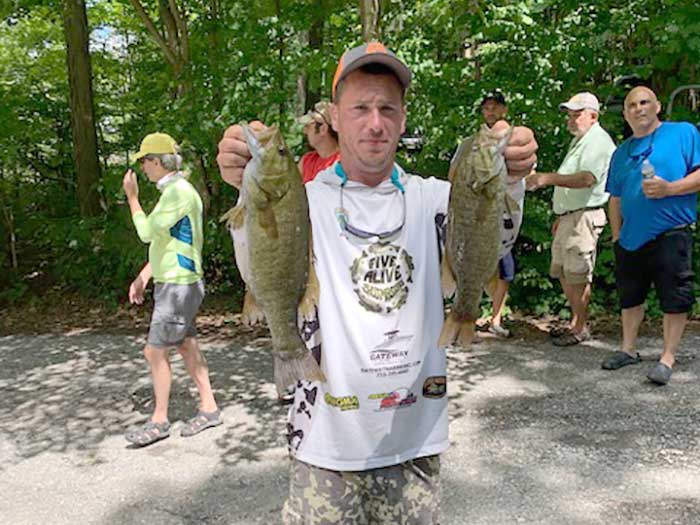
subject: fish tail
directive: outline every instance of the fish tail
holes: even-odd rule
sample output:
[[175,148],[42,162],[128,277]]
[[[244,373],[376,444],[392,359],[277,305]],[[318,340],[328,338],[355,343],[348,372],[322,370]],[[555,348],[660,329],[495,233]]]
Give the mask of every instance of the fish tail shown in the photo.
[[325,382],[326,378],[312,354],[305,347],[300,356],[290,358],[274,355],[274,379],[278,393],[282,392],[291,385],[295,385],[300,380]]
[[455,340],[459,333],[460,328],[460,324],[457,320],[455,314],[451,312],[446,318],[439,338],[438,345],[439,348],[444,348],[452,344]]
[[468,348],[472,343],[475,337],[475,321],[467,320],[462,323],[460,327],[459,334],[457,338],[457,344],[464,348]]
[[438,343],[438,347],[443,348],[454,343],[465,348],[470,346],[475,336],[475,328],[476,324],[474,320],[466,319],[460,320],[454,312],[451,312],[445,320]]

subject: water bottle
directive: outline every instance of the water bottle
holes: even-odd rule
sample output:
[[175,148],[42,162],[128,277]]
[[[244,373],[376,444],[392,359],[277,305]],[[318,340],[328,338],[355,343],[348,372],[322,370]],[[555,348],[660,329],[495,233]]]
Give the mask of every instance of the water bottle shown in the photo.
[[644,158],[642,165],[641,170],[643,180],[652,179],[656,175],[654,167],[648,159],[648,158]]

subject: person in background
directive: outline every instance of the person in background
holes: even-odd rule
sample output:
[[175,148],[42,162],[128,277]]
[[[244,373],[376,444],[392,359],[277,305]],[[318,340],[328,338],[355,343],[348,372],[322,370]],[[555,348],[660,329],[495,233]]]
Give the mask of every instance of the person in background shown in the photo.
[[557,217],[552,227],[552,257],[550,271],[551,277],[558,278],[572,311],[572,316],[569,326],[555,327],[549,332],[553,337],[553,344],[560,346],[576,345],[591,338],[588,323],[588,310],[599,237],[607,221],[604,207],[608,199],[605,189],[608,167],[616,145],[599,123],[600,106],[596,96],[588,92],[579,92],[559,107],[567,113],[567,128],[574,138],[560,167],[556,172],[535,172],[526,178],[527,190],[533,190],[554,185],[553,210]]
[[621,310],[622,334],[622,348],[602,363],[602,369],[613,370],[642,361],[635,348],[639,327],[644,318],[644,303],[651,284],[655,287],[663,313],[663,350],[657,364],[647,374],[648,380],[663,386],[669,382],[681,339],[694,301],[694,275],[692,263],[693,237],[691,229],[697,219],[697,193],[700,188],[700,134],[695,126],[686,122],[661,122],[659,116],[661,106],[654,92],[649,88],[641,86],[632,89],[625,98],[623,114],[633,133],[616,151],[611,163],[607,186],[610,196],[609,213],[614,245],[616,268],[615,272]]
[[313,180],[318,173],[335,163],[339,158],[340,154],[337,134],[330,124],[329,101],[320,101],[297,121],[303,125],[303,132],[309,146],[313,149],[301,157],[298,167],[305,184]]
[[[489,285],[487,290],[492,300],[492,313],[488,328],[489,332],[500,337],[510,337],[511,333],[508,329],[502,326],[502,317],[505,307],[510,283],[514,280],[516,272],[516,262],[512,251],[518,236],[522,222],[524,210],[525,183],[523,178],[509,176],[506,182],[506,193],[509,198],[505,206],[501,231],[501,246],[499,254],[498,273]],[[484,96],[481,103],[481,112],[484,123],[490,128],[498,121],[506,119],[508,111],[506,99],[502,92],[497,90]]]
[[224,422],[211,388],[207,363],[198,345],[195,319],[204,296],[204,285],[202,263],[202,201],[196,190],[179,170],[182,161],[177,144],[168,134],[154,133],[145,136],[135,157],[146,177],[160,189],[161,196],[152,212],[146,216],[139,202],[139,188],[135,173],[130,169],[124,175],[123,186],[139,238],[149,245],[148,262],[130,286],[128,294],[131,304],[143,304],[144,291],[151,277],[155,282],[154,297],[155,303],[144,353],[152,375],[155,404],[153,413],[145,425],[125,434],[126,441],[138,446],[145,446],[168,437],[170,433],[168,409],[172,378],[169,353],[175,347],[182,357],[188,372],[198,388],[200,400],[198,413],[181,427],[181,435],[187,437]]

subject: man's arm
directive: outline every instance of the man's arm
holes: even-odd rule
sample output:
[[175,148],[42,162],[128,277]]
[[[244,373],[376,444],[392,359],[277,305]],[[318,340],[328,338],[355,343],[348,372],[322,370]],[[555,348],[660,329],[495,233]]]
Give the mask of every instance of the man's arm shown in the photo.
[[547,186],[555,186],[578,189],[583,188],[590,188],[595,184],[596,180],[593,174],[588,171],[581,171],[576,173],[564,175],[554,172],[536,172],[526,177],[526,188],[531,191]]
[[649,180],[643,180],[642,187],[645,196],[651,199],[657,199],[672,196],[680,196],[695,193],[700,191],[700,169],[696,169],[685,177],[676,181],[670,182],[657,176]]
[[612,232],[612,238],[613,242],[618,241],[622,224],[621,203],[620,198],[611,196],[608,205],[608,217]]

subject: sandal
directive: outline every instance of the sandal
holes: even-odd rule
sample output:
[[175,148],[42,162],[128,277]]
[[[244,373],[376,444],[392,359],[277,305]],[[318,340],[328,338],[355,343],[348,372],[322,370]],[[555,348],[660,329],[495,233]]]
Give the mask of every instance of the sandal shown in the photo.
[[223,419],[221,415],[221,411],[217,410],[213,412],[205,412],[200,410],[195,416],[185,423],[181,430],[180,435],[183,437],[191,437],[208,428],[217,426],[223,423]]
[[616,351],[613,355],[604,361],[601,366],[606,370],[615,370],[630,365],[636,364],[641,362],[641,358],[638,352],[633,356],[623,351]]
[[511,331],[505,328],[500,325],[496,325],[490,324],[488,328],[488,332],[502,338],[511,338]]
[[549,336],[553,338],[558,338],[571,333],[571,327],[564,325],[553,326],[549,331]]
[[168,421],[160,423],[157,423],[150,420],[139,429],[125,433],[125,439],[131,443],[140,447],[144,447],[166,438],[170,435],[169,431],[170,427],[170,423]]
[[584,331],[577,334],[577,333],[570,332],[559,337],[553,339],[552,343],[556,346],[563,347],[576,345],[585,341],[589,340],[591,337],[590,332]]

